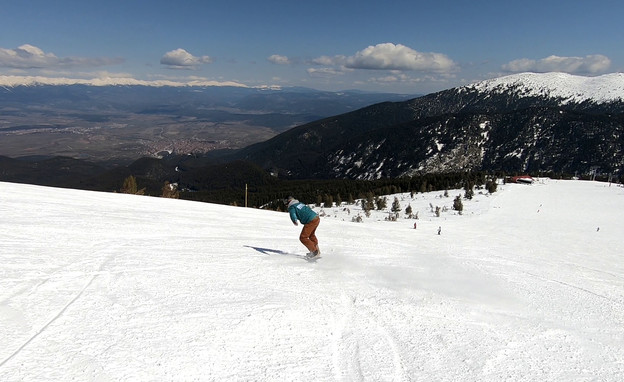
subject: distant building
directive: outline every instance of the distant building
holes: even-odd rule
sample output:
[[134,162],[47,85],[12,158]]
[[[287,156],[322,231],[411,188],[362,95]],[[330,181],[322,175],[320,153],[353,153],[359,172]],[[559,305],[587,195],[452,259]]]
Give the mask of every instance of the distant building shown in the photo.
[[522,175],[520,176],[514,176],[508,179],[508,182],[513,183],[533,184],[534,180],[531,176],[527,175]]

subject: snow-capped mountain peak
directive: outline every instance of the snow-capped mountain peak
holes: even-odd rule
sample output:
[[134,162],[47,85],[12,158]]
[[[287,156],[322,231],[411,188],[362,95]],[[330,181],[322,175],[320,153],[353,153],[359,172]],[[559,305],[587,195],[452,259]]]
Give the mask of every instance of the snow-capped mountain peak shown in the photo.
[[[199,86],[203,87],[212,86],[249,87],[247,85],[232,81],[222,81],[196,80],[184,82],[165,80],[159,80],[147,81],[124,77],[105,77],[89,79],[66,78],[60,77],[26,76],[0,75],[0,86],[6,87],[29,86],[44,86],[48,85],[53,86],[85,85],[92,86],[149,86],[158,87],[169,86],[174,87],[195,86]],[[268,85],[264,87],[270,88]]]
[[598,103],[606,103],[616,101],[624,101],[624,73],[614,73],[593,77],[577,76],[564,73],[556,73],[524,73],[511,75],[483,81],[465,87],[466,90],[475,90],[482,92],[502,93],[511,90],[522,97],[545,97],[560,98],[563,104],[572,103],[581,103],[587,101],[592,101]]

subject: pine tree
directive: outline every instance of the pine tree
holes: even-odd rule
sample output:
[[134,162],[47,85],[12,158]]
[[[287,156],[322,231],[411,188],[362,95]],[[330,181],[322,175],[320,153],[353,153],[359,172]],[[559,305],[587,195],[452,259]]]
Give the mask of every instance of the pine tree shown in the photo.
[[384,210],[387,206],[387,198],[385,197],[377,197],[375,201],[377,206],[377,210]]
[[474,195],[474,192],[472,183],[468,182],[465,186],[465,199],[470,200],[471,200]]
[[327,194],[325,194],[323,201],[324,206],[325,208],[329,208],[333,207],[333,203],[334,201],[332,196]]
[[371,193],[373,192],[368,192],[366,196],[365,205],[363,208],[365,211],[369,212],[375,208],[375,206],[374,195]]
[[396,213],[402,210],[398,197],[395,197],[392,206],[391,211]]
[[179,197],[179,192],[176,185],[166,181],[163,187],[162,192],[162,197],[178,199]]
[[369,205],[367,201],[364,199],[362,199],[361,202],[362,210],[366,212],[370,211]]
[[137,185],[136,178],[131,175],[125,179],[122,186],[121,191],[122,193],[133,194],[137,194]]
[[486,187],[489,193],[491,194],[497,191],[497,183],[495,179],[494,180],[490,180],[486,183]]
[[454,199],[453,208],[454,210],[458,211],[461,216],[463,209],[463,205],[460,194]]

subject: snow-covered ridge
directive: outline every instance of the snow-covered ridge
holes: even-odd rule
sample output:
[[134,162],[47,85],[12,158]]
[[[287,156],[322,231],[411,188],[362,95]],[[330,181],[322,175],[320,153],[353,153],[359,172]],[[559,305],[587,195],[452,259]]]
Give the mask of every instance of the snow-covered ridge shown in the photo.
[[[249,87],[238,82],[228,81],[223,82],[203,80],[197,80],[182,82],[166,80],[145,81],[127,77],[107,77],[88,79],[79,79],[59,77],[60,78],[54,78],[39,76],[0,76],[0,86],[8,87],[25,86],[58,85],[79,85],[102,86],[134,86],[132,85],[161,87],[166,86],[182,87],[189,86],[218,86]],[[272,88],[270,85],[265,87]]]
[[547,97],[560,98],[564,104],[575,102],[593,101],[597,103],[603,103],[617,101],[624,101],[624,73],[613,73],[595,77],[576,76],[564,73],[521,73],[487,80],[466,86],[465,90],[477,90],[481,92],[489,92],[500,93],[511,90],[525,97],[543,96]]

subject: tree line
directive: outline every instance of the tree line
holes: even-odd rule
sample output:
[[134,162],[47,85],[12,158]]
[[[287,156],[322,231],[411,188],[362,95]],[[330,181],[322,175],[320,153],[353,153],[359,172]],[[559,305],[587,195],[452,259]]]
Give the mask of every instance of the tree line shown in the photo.
[[[290,195],[307,204],[328,205],[346,203],[353,204],[355,200],[372,200],[380,196],[406,192],[417,193],[456,189],[465,189],[464,199],[470,199],[474,189],[484,188],[491,193],[496,191],[496,179],[505,179],[508,174],[501,172],[492,173],[486,172],[464,172],[425,174],[411,177],[393,178],[386,178],[374,180],[330,179],[293,180],[281,179],[249,173],[256,176],[248,176],[249,183],[242,178],[248,173],[235,171],[235,180],[228,182],[222,178],[230,178],[231,173],[221,177],[220,183],[195,182],[192,188],[176,182],[166,182],[159,187],[140,188],[144,180],[133,176],[127,178],[119,191],[153,196],[170,197],[196,201],[236,206],[244,206],[277,210],[286,210],[282,201]],[[533,175],[558,179],[570,179],[571,175],[552,173],[541,173]],[[456,201],[456,209],[461,211],[460,201]],[[214,175],[208,178],[215,179]]]
[[[482,172],[430,174],[425,175],[392,179],[366,180],[335,179],[329,180],[282,180],[276,179],[270,183],[257,185],[247,184],[247,203],[249,207],[277,210],[285,210],[283,200],[290,195],[308,204],[327,205],[338,204],[345,202],[352,204],[355,200],[406,192],[417,193],[454,189],[492,186],[499,175]],[[190,200],[240,206],[245,206],[245,188],[227,188],[216,190],[188,191],[180,191],[180,198]]]

